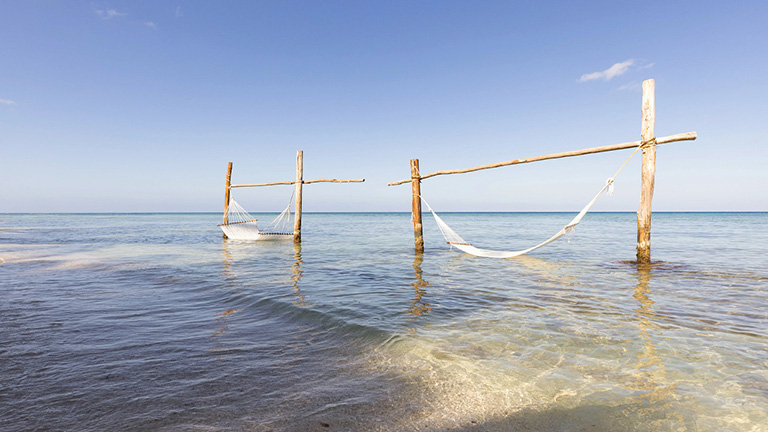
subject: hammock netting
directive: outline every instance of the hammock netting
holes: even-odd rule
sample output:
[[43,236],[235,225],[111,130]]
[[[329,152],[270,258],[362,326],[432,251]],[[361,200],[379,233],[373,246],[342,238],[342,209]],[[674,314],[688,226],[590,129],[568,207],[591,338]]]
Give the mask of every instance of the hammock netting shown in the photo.
[[614,180],[622,170],[637,152],[646,145],[651,145],[655,144],[655,138],[647,142],[642,142],[632,153],[616,172],[613,176],[608,179],[605,184],[600,190],[573,219],[554,235],[541,243],[526,249],[515,251],[508,251],[485,249],[478,248],[466,241],[460,236],[443,221],[422,197],[420,197],[434,217],[439,228],[445,238],[447,243],[466,253],[480,257],[499,258],[511,258],[526,254],[551,243],[565,235],[570,235],[574,231],[576,227],[604,193],[612,194],[613,190]]
[[291,223],[291,217],[290,204],[268,225],[263,230],[259,230],[257,224],[257,220],[231,197],[224,220],[227,222],[219,225],[228,238],[234,239],[257,240],[273,240],[290,238],[293,234]]
[[547,245],[565,235],[570,235],[586,214],[594,205],[602,194],[607,191],[611,195],[613,188],[613,178],[609,178],[603,187],[597,194],[564,228],[548,239],[532,247],[523,250],[513,251],[504,251],[478,248],[466,241],[445,223],[436,213],[423,198],[421,198],[434,217],[437,224],[447,243],[466,253],[476,256],[494,258],[511,258],[526,254],[532,251]]

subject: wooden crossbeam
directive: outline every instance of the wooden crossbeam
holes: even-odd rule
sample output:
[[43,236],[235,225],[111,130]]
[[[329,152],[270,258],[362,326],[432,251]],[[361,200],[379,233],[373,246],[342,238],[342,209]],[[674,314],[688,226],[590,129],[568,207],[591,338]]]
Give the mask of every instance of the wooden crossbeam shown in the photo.
[[290,181],[292,182],[272,182],[268,183],[246,184],[236,184],[228,186],[231,188],[248,187],[272,186],[275,185],[292,185],[296,183],[295,181]]
[[[467,173],[482,170],[545,160],[591,154],[633,148],[640,146],[643,141],[633,141],[629,142],[566,152],[557,153],[496,163],[483,165],[465,169],[443,170],[420,176],[421,180],[440,175]],[[662,144],[680,141],[693,140],[697,138],[696,132],[686,132],[688,133],[677,134],[664,137],[656,138],[656,144]],[[412,178],[389,183],[388,186],[394,186],[411,182]]]
[[304,181],[303,184],[320,183],[326,182],[331,183],[344,183],[363,182],[366,180],[364,179],[318,179],[314,180]]
[[[313,180],[303,181],[302,184],[321,183],[325,182],[328,183],[355,183],[364,182],[366,179],[317,179]],[[230,185],[230,188],[247,187],[259,187],[263,186],[284,185],[292,185],[296,184],[296,181],[292,181],[288,182],[272,182],[268,183],[246,184],[240,184]]]

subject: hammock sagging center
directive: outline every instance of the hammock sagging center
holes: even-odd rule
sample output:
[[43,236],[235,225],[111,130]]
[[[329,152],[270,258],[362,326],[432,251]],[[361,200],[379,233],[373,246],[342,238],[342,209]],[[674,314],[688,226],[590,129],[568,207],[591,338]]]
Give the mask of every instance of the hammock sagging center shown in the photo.
[[606,180],[605,184],[595,196],[575,217],[558,232],[548,239],[532,247],[523,250],[513,251],[504,251],[478,248],[466,241],[445,223],[429,205],[423,197],[419,197],[424,203],[432,214],[440,230],[448,244],[468,254],[481,257],[496,258],[511,258],[523,255],[549,244],[565,235],[570,235],[575,229],[575,228],[594,205],[603,193],[607,192],[610,196],[613,192],[614,179],[634,155],[641,147],[637,147],[634,151],[614,175],[614,176]]
[[469,254],[482,257],[497,258],[511,258],[523,255],[541,247],[548,245],[566,234],[570,235],[586,214],[597,201],[600,196],[607,190],[611,194],[613,185],[613,178],[606,180],[606,184],[594,198],[583,208],[579,214],[575,217],[563,228],[557,233],[542,243],[526,249],[517,251],[502,251],[477,248],[466,241],[460,236],[443,221],[422,197],[422,200],[434,217],[439,229],[445,238],[448,244]]
[[258,228],[256,219],[241,206],[231,197],[224,219],[225,223],[218,225],[229,239],[258,240],[275,240],[292,238],[294,234],[290,226],[291,218],[290,203],[263,231]]

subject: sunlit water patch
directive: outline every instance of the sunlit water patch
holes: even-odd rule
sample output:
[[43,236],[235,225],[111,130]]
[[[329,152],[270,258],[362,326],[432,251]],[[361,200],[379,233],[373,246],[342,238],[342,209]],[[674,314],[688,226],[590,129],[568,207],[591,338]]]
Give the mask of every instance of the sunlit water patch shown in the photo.
[[[0,430],[513,430],[768,431],[768,293],[767,214],[654,214],[654,266],[642,267],[627,262],[634,258],[634,214],[593,214],[583,221],[569,243],[565,238],[531,256],[510,260],[478,259],[448,248],[434,225],[425,220],[426,252],[415,256],[407,214],[306,214],[303,243],[224,241],[215,226],[221,216],[209,214],[157,215],[0,215],[0,317],[0,419]],[[573,215],[554,214],[446,214],[444,220],[480,247],[520,249],[542,241]]]

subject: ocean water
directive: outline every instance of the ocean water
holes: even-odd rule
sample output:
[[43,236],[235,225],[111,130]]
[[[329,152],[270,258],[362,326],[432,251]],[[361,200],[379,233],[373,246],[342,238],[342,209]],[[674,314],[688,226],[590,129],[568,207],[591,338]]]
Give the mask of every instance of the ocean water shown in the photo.
[[[409,214],[306,214],[302,243],[222,240],[218,214],[1,214],[0,223],[0,431],[220,431],[447,431],[768,431],[768,213],[654,213],[652,238],[654,266],[633,265],[636,221],[631,213],[597,213],[588,215],[572,236],[521,258],[504,260],[471,257],[450,249],[425,213],[425,254],[414,254]],[[556,232],[574,215],[565,213],[447,213],[442,218],[475,246],[514,250],[532,246]]]

